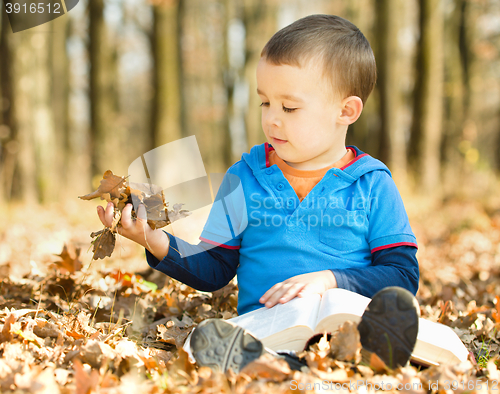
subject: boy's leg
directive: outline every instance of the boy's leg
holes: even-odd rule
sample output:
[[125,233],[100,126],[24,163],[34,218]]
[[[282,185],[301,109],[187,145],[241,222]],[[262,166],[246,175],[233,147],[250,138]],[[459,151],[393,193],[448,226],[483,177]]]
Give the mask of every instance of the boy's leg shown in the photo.
[[406,365],[410,358],[416,342],[418,331],[419,309],[418,303],[412,293],[400,287],[387,287],[376,293],[366,309],[358,326],[362,348],[378,355],[388,367],[393,368]]
[[261,341],[242,328],[226,321],[219,319],[210,319],[204,321],[197,326],[192,335],[190,344],[192,353],[199,366],[207,366],[215,370],[225,372],[230,369],[237,373],[246,365],[250,362],[260,357],[265,351]]
[[[399,287],[388,287],[375,294],[364,313],[358,326],[361,343],[364,349],[376,354],[391,368],[405,365],[408,361],[415,345],[418,332],[418,324],[419,308],[415,297],[408,291]],[[199,324],[193,332],[190,343],[192,354],[200,366],[208,366],[213,369],[225,372],[230,368],[237,373],[247,364],[267,352],[283,358],[287,361],[291,369],[299,370],[302,366],[306,365],[305,361],[292,354],[277,354],[264,348],[263,343],[247,331],[229,322],[219,319],[209,319]]]
[[219,319],[211,319],[201,322],[193,332],[190,342],[191,351],[198,365],[203,366],[207,366],[215,370],[225,372],[230,369],[237,373],[246,365],[259,357],[266,352],[271,354],[286,361],[292,370],[300,370],[303,366],[307,365],[305,361],[300,359],[292,353],[276,353],[269,349],[265,349],[261,341],[256,338],[248,331],[232,323]]

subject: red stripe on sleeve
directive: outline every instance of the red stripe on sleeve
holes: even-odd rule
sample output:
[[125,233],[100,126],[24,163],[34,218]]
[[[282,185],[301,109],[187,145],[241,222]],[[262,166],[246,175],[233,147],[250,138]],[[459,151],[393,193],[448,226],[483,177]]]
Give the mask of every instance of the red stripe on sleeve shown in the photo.
[[204,238],[200,236],[199,239],[205,242],[213,245],[222,247],[228,249],[238,249],[241,247],[239,246],[231,246],[223,244],[220,244],[210,240]]
[[401,242],[399,243],[395,243],[382,246],[375,248],[371,250],[371,253],[373,253],[377,251],[394,247],[401,246],[412,246],[418,249],[418,245],[416,243],[406,242]]

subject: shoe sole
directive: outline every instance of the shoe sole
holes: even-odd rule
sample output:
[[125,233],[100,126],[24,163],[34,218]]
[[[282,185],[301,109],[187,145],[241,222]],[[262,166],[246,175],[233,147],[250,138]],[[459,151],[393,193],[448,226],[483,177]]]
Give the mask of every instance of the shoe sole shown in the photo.
[[218,319],[210,319],[200,323],[193,332],[191,339],[191,349],[194,357],[200,366],[207,366],[216,371],[226,372],[231,368],[236,374],[246,365],[252,361],[260,357],[264,352],[264,348],[261,342],[247,331],[240,327],[226,321]]
[[362,347],[370,352],[377,354],[390,369],[406,365],[410,358],[415,345],[418,333],[419,306],[414,296],[408,290],[398,287],[388,287],[375,294],[365,311],[358,326]]

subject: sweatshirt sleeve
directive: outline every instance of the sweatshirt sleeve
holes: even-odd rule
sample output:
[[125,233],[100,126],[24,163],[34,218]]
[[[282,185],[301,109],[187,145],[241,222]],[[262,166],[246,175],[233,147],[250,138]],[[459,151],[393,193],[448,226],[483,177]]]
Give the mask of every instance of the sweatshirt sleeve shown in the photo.
[[419,274],[418,262],[416,256],[417,248],[412,246],[398,246],[375,251],[372,255],[372,264],[367,267],[332,270],[336,278],[338,287],[346,289],[366,296],[371,298],[375,293],[384,288],[390,286],[397,286],[405,288],[414,294],[418,291]]
[[377,171],[373,178],[374,186],[371,192],[369,204],[369,227],[368,240],[370,249],[372,254],[380,250],[400,246],[408,246],[417,247],[416,239],[412,231],[406,211],[402,199],[396,186],[390,175],[384,171]]
[[148,264],[153,268],[200,291],[215,291],[227,285],[235,275],[239,260],[239,250],[216,246],[210,244],[202,241],[197,245],[192,245],[167,233],[170,241],[170,247],[167,255],[160,261],[146,249],[146,256]]

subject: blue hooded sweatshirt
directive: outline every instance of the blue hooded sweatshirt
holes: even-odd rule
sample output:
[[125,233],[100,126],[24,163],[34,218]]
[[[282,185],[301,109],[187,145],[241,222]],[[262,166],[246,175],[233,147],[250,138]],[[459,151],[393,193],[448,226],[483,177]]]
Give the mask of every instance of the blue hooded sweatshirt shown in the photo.
[[335,275],[338,286],[370,297],[377,291],[387,286],[401,286],[415,293],[418,287],[418,265],[415,255],[417,245],[401,198],[388,169],[383,163],[353,147],[356,157],[345,168],[331,168],[301,202],[277,165],[270,166],[267,157],[269,145],[263,144],[254,147],[227,171],[212,208],[198,245],[190,245],[170,235],[171,247],[168,254],[161,262],[147,252],[148,262],[151,266],[199,290],[213,291],[227,284],[236,274],[239,288],[238,312],[242,314],[261,307],[259,298],[275,284],[297,275],[330,269]]

